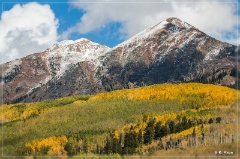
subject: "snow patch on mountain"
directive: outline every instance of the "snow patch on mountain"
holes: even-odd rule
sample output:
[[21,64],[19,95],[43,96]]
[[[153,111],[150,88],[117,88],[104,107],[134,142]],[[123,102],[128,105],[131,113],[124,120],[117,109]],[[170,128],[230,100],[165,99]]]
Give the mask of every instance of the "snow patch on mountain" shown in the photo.
[[207,53],[207,54],[204,59],[205,61],[212,60],[216,57],[214,56],[217,56],[219,53],[221,48],[216,48],[214,49]]
[[[118,47],[123,47],[128,45],[129,44],[143,41],[143,40],[152,37],[150,36],[154,34],[152,33],[154,33],[158,30],[163,28],[169,23],[165,20],[153,26],[146,29],[135,35],[129,39],[119,44],[112,49],[114,49]],[[139,45],[142,43],[137,44]]]
[[7,70],[3,71],[3,72],[2,76],[6,76],[7,74],[13,70],[13,68],[17,67],[15,66],[20,66],[22,64],[22,60],[20,59],[15,59],[15,60],[8,62],[5,64],[5,68],[3,68]]
[[82,38],[75,41],[71,40],[66,40],[53,45],[52,47],[46,50],[47,54],[48,63],[48,67],[52,67],[50,65],[54,64],[58,66],[56,75],[59,76],[63,75],[66,70],[69,69],[69,66],[73,65],[79,62],[87,61],[93,63],[95,67],[93,68],[96,68],[100,63],[99,59],[97,58],[107,52],[110,48],[106,46],[101,45],[90,40],[83,38]]

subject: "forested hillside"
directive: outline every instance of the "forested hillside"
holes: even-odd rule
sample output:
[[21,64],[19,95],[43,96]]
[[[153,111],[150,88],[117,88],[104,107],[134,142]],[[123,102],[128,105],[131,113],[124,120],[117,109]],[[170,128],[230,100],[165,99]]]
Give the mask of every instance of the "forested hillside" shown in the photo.
[[[138,156],[155,155],[161,156],[167,152],[172,152],[170,155],[177,151],[182,155],[215,155],[215,152],[210,152],[203,147],[223,147],[228,155],[235,156],[237,151],[237,144],[239,137],[236,127],[237,121],[237,98],[238,91],[227,87],[208,84],[188,83],[181,84],[163,84],[137,88],[101,93],[96,95],[72,96],[57,99],[31,103],[7,104],[2,105],[3,110],[0,114],[2,121],[2,151],[5,156],[41,156],[46,155],[71,157],[76,155],[85,156],[94,156],[98,155],[109,156],[117,156],[121,155],[125,156],[132,155]],[[185,150],[191,150],[191,152]]]

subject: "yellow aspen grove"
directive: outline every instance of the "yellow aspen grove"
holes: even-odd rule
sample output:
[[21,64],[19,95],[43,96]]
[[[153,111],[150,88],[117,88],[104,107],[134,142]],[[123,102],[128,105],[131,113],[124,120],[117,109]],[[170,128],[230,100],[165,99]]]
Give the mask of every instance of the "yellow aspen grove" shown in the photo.
[[25,145],[26,147],[30,147],[32,150],[33,154],[40,154],[40,153],[43,149],[47,148],[47,154],[50,155],[66,155],[67,153],[68,152],[64,150],[64,146],[65,146],[68,140],[67,140],[66,136],[62,135],[57,137],[55,136],[43,139],[37,139],[30,142]]
[[237,98],[237,91],[233,89],[222,86],[213,85],[209,84],[191,83],[181,83],[179,84],[161,84],[143,87],[131,89],[132,90],[121,90],[105,93],[107,92],[101,93],[97,95],[90,98],[90,100],[111,100],[123,98],[127,98],[129,100],[167,100],[178,99],[180,103],[189,105],[190,104],[198,103],[202,106],[206,106],[210,107],[216,105],[226,104],[230,104],[234,102]]
[[165,137],[162,138],[165,140],[170,140],[170,138],[172,139],[176,139],[185,137],[193,133],[194,128],[195,129],[195,133],[198,135],[201,135],[202,132],[207,132],[207,131],[209,127],[209,125],[204,125],[204,129],[201,128],[201,125],[197,125],[199,126],[192,127],[179,133],[171,134]]

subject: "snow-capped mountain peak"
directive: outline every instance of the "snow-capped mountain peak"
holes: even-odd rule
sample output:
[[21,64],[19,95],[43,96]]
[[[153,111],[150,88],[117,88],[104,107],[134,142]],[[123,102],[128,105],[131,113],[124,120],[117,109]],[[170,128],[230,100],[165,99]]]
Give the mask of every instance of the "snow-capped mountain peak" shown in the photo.
[[151,37],[152,35],[156,35],[156,32],[159,32],[167,29],[169,31],[172,33],[174,33],[178,32],[182,29],[188,29],[193,28],[197,29],[196,28],[185,22],[177,18],[173,17],[169,18],[168,18],[158,23],[157,24],[150,27],[138,33],[129,39],[118,45],[113,48],[115,48],[128,45],[128,44],[139,43],[139,46],[144,39],[152,38]]
[[65,40],[53,45],[52,47],[46,50],[47,54],[48,64],[50,67],[51,63],[59,63],[57,69],[57,76],[61,76],[68,68],[68,66],[73,65],[79,62],[86,61],[90,62],[94,64],[93,69],[99,65],[99,62],[98,57],[102,55],[108,50],[110,49],[109,47],[102,45],[99,44],[85,38],[84,38],[79,39],[74,41],[72,40]]
[[105,48],[103,49],[109,48],[106,46],[104,46],[94,42],[85,38],[80,38],[82,39],[74,40],[65,40],[55,44],[52,44],[54,45],[46,50],[48,52],[56,51],[55,52],[59,51],[62,52],[69,52],[67,53],[74,52],[81,52],[83,53],[89,49],[92,51],[97,51],[99,49]]
[[181,19],[174,17],[170,17],[172,18],[167,18],[166,21],[178,27],[179,28],[184,29],[182,28],[186,29],[195,28],[196,30],[196,28],[189,24],[184,21],[181,20]]

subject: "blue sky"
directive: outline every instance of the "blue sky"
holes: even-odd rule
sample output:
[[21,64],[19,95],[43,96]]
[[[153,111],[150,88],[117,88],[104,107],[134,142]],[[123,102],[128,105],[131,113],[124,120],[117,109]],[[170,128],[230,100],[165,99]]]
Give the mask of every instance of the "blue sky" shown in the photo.
[[[112,47],[116,45],[124,40],[123,38],[120,38],[120,36],[117,32],[121,24],[119,23],[109,23],[103,28],[94,30],[88,33],[83,34],[76,32],[72,33],[67,39],[75,40],[83,37],[84,38],[90,39],[99,43],[105,45],[109,47]],[[77,24],[82,16],[83,16],[84,12],[83,10],[80,10],[70,4],[69,4],[67,0],[62,0],[60,4],[59,2],[48,3],[53,11],[54,11],[56,17],[59,21],[58,34],[61,34],[69,28],[72,27]],[[62,40],[64,39],[59,39]]]
[[2,56],[2,63],[37,52],[43,51],[53,44],[62,40],[75,40],[81,38],[88,38],[100,44],[112,47],[127,39],[140,31],[157,23],[169,17],[177,17],[187,22],[213,37],[219,40],[235,44],[239,44],[239,16],[240,12],[239,7],[239,1],[233,0],[215,0],[211,3],[204,1],[184,0],[180,1],[154,0],[149,1],[145,0],[136,0],[132,1],[128,0],[87,0],[39,0],[35,1],[23,0],[3,0],[1,4],[1,15],[0,24],[1,28],[0,41],[0,49]]
[[[56,1],[52,0],[44,1],[39,0],[37,1],[21,0],[18,2],[14,0],[14,2],[8,1],[10,2],[3,2],[2,5],[2,10],[5,11],[11,10],[14,5],[19,4],[23,5],[30,2],[37,2],[40,4],[48,4],[50,7],[54,12],[55,16],[58,20],[59,22],[59,26],[57,30],[58,34],[61,34],[69,28],[75,25],[80,19],[83,15],[85,11],[78,9],[72,5],[70,4],[68,0],[60,0]],[[117,31],[121,25],[122,24],[115,22],[117,23],[111,23],[107,24],[104,28],[98,29],[91,32],[90,33],[82,34],[75,32],[71,34],[68,38],[69,39],[74,40],[78,39],[82,37],[93,40],[107,46],[112,47],[123,41],[124,40],[126,40],[120,36],[117,32]],[[64,39],[62,39],[57,40],[60,41]]]

